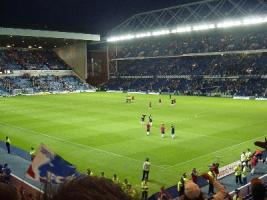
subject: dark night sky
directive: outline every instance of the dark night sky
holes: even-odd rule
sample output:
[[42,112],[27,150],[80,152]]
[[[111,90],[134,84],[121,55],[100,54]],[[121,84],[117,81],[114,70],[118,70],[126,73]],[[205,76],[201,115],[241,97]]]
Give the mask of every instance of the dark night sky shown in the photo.
[[163,8],[180,4],[192,2],[197,0],[15,0],[1,0],[0,5],[0,26],[7,27],[29,28],[38,29],[43,29],[65,31],[101,34],[103,36],[110,30],[117,25],[133,15],[140,12]]

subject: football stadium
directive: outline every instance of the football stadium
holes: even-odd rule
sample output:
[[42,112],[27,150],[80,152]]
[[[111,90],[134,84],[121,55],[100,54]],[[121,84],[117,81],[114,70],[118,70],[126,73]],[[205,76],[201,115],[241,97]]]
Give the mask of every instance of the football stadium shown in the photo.
[[267,198],[267,174],[266,157],[267,141],[266,137],[267,125],[267,0],[203,0],[137,13],[118,24],[105,35],[67,31],[11,27],[0,27],[0,199],[51,200],[71,199],[88,200],[92,199],[121,200],[139,199],[144,200],[171,200],[234,199],[261,200]]

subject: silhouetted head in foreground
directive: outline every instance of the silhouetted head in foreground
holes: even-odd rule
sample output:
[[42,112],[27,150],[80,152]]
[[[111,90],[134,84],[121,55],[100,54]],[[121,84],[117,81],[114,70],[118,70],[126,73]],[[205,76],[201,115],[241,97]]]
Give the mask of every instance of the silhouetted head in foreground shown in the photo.
[[126,194],[125,194],[119,186],[115,184],[110,180],[103,178],[94,177],[86,176],[82,176],[66,182],[61,185],[55,194],[52,195],[51,200],[131,200],[133,199]]
[[3,200],[1,199],[6,200],[19,200],[20,198],[16,190],[16,188],[8,184],[2,183],[0,183],[0,199]]

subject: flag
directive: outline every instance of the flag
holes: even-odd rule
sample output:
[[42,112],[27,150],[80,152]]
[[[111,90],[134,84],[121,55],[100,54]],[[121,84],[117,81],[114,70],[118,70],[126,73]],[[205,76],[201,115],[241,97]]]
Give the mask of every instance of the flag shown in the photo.
[[45,182],[48,181],[52,183],[57,184],[64,182],[64,180],[71,178],[77,175],[76,168],[76,167],[71,164],[63,159],[63,158],[49,150],[46,146],[42,144],[39,149],[36,155],[31,164],[26,172],[26,177],[27,177],[33,180],[41,182]]

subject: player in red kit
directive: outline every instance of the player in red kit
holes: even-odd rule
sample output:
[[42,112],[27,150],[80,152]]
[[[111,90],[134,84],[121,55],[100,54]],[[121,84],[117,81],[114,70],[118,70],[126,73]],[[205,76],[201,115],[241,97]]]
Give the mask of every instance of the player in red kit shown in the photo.
[[150,134],[151,126],[149,122],[148,122],[146,126],[147,126],[147,136],[151,135]]
[[165,125],[163,124],[162,123],[160,129],[162,138],[164,138],[165,134]]

